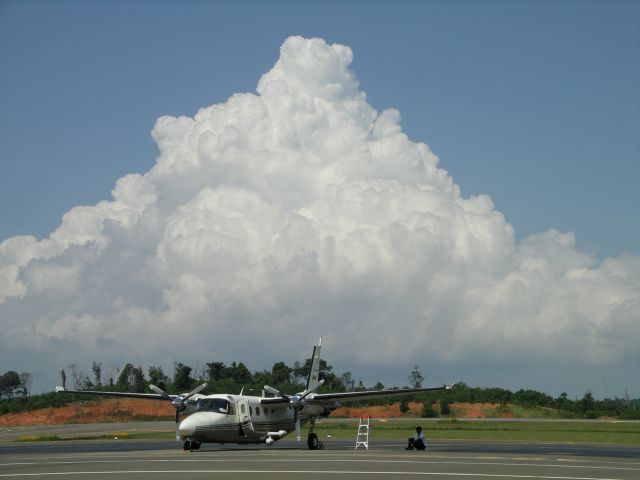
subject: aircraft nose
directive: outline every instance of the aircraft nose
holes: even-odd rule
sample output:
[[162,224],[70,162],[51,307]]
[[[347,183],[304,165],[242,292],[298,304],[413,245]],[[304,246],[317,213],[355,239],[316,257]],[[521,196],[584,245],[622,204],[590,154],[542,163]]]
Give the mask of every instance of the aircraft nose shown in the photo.
[[181,437],[188,437],[193,435],[195,431],[197,424],[196,419],[191,416],[185,419],[180,423],[179,428],[179,433]]

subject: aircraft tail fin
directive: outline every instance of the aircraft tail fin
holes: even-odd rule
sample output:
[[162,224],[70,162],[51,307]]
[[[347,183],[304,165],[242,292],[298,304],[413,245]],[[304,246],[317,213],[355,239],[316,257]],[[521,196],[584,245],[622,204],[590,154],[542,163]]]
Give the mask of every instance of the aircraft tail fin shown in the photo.
[[312,388],[319,382],[320,364],[321,338],[320,338],[317,346],[314,346],[311,362],[311,367],[307,381],[306,390]]

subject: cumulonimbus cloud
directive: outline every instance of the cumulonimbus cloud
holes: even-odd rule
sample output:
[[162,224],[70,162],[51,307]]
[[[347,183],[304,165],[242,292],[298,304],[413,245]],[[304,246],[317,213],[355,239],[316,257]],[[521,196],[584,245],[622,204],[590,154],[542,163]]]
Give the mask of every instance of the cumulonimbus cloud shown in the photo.
[[427,352],[443,361],[462,361],[473,354],[499,359],[522,354],[541,361],[614,362],[636,353],[640,344],[640,260],[631,256],[599,260],[577,249],[573,234],[550,230],[516,242],[513,229],[486,195],[466,199],[426,144],[413,142],[402,131],[399,112],[393,109],[379,112],[369,105],[350,66],[353,54],[348,47],[293,36],[283,43],[278,61],[259,81],[257,94],[236,94],[225,102],[201,109],[194,117],[161,117],[151,132],[160,150],[155,166],[144,174],[130,174],[118,180],[111,200],[69,210],[58,229],[42,241],[29,236],[11,237],[0,244],[0,311],[3,333],[0,341],[3,363],[18,353],[44,359],[88,361],[136,356],[143,361],[189,354],[208,362],[215,355],[246,359],[247,351],[278,352],[296,358],[320,334],[327,336],[334,356],[381,364],[408,360]]

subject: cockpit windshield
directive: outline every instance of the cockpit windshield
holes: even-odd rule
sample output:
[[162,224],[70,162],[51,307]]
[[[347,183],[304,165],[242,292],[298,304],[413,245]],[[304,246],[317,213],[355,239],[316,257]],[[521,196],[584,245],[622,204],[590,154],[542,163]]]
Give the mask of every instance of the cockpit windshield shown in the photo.
[[198,411],[208,411],[225,414],[231,414],[230,402],[227,400],[219,398],[202,398],[197,401],[197,407]]

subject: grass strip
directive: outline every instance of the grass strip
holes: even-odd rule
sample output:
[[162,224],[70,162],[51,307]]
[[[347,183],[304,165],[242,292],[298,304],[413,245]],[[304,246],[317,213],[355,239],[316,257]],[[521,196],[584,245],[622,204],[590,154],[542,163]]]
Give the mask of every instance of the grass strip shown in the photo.
[[[372,420],[370,435],[377,439],[405,439],[414,433],[413,428],[418,425],[422,426],[427,439],[525,441],[552,442],[599,443],[640,444],[640,423],[580,422],[470,422],[458,421],[422,422],[417,418],[414,424],[401,424],[388,421]],[[316,433],[323,438],[329,435],[334,438],[345,439],[356,438],[357,422],[350,422],[331,424],[322,424],[321,422],[316,425]]]

